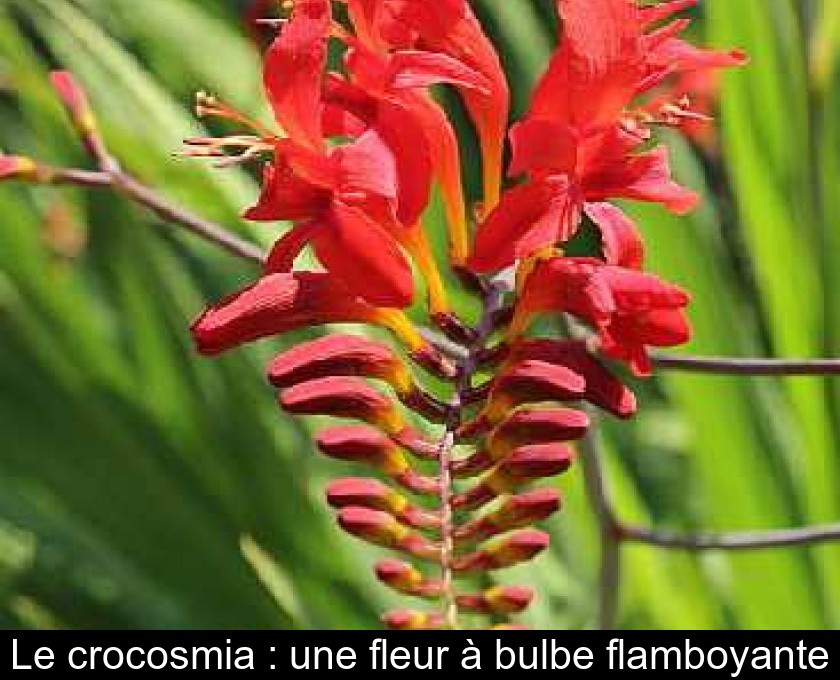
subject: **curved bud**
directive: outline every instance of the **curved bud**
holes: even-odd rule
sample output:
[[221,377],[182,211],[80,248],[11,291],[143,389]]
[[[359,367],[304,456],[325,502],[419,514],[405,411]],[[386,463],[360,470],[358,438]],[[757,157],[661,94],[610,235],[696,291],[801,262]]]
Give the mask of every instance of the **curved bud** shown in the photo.
[[385,614],[382,618],[383,623],[390,629],[395,630],[434,630],[443,628],[443,620],[440,614],[436,612],[431,613],[408,610],[397,610]]
[[97,126],[95,117],[87,95],[82,87],[71,73],[67,71],[55,71],[50,74],[51,82],[77,131],[84,137],[96,133]]
[[491,434],[487,449],[489,454],[496,460],[504,458],[511,449],[522,445],[571,441],[579,439],[584,436],[589,426],[589,419],[583,411],[563,408],[545,409],[529,409],[525,408],[515,412]]
[[337,417],[358,419],[377,426],[390,434],[396,434],[405,427],[404,421],[395,404],[384,395],[369,385],[361,378],[331,377],[318,379],[293,386],[282,393],[279,399],[281,405],[287,412],[299,415],[329,415]]
[[512,533],[473,553],[456,558],[453,562],[453,569],[460,573],[470,573],[500,569],[516,565],[530,560],[547,548],[550,540],[549,535],[542,531],[527,529]]
[[488,405],[470,426],[461,430],[461,436],[471,436],[499,423],[514,409],[526,403],[553,401],[566,401],[580,398],[585,393],[586,383],[584,378],[570,368],[536,360],[526,360],[501,374],[494,382]]
[[437,580],[427,580],[420,571],[411,565],[402,561],[394,559],[385,559],[376,564],[376,575],[379,580],[394,590],[403,594],[427,598],[439,597],[441,590],[441,582]]
[[501,615],[520,613],[530,605],[535,595],[533,589],[525,587],[511,586],[496,586],[476,594],[462,595],[457,598],[459,607],[478,613]]
[[271,364],[268,371],[269,380],[275,387],[284,388],[315,379],[333,376],[357,376],[382,380],[392,386],[397,393],[404,394],[413,388],[411,376],[400,360],[388,346],[359,336],[344,334],[334,334],[298,345],[276,357]]
[[439,484],[436,479],[418,474],[411,467],[406,457],[396,443],[381,432],[371,427],[362,425],[338,426],[325,429],[316,438],[317,445],[321,452],[334,459],[366,464],[392,479],[408,490],[420,494],[435,495],[439,493]]
[[590,353],[584,342],[567,340],[534,339],[519,341],[510,348],[509,363],[536,360],[567,367],[584,377],[586,384],[584,396],[586,400],[620,418],[629,418],[636,412],[637,404],[635,396],[632,391],[619,380],[594,356]]
[[526,527],[548,518],[561,508],[561,498],[559,492],[551,487],[526,492],[507,498],[500,507],[488,514],[464,524],[453,533],[457,541],[480,541],[510,530]]
[[192,325],[192,332],[199,351],[206,355],[214,355],[251,341],[284,333],[296,329],[329,323],[354,322],[375,322],[379,310],[356,298],[325,273],[299,272],[265,275],[251,286],[221,301],[204,312]]
[[434,560],[438,558],[440,553],[440,548],[430,541],[417,534],[413,534],[407,527],[399,523],[396,518],[385,512],[362,507],[345,507],[340,510],[338,517],[339,524],[343,530],[360,539],[378,546],[402,551],[422,559]]
[[417,528],[433,529],[440,527],[440,519],[435,513],[412,506],[405,497],[376,480],[360,478],[346,478],[337,480],[330,484],[327,491],[327,498],[330,505],[334,508],[359,507],[386,512],[392,515],[405,525]]
[[561,444],[543,444],[520,447],[499,463],[472,488],[453,497],[452,504],[456,509],[467,510],[476,509],[498,497],[513,492],[518,488],[536,479],[559,475],[568,470],[575,455],[573,449]]

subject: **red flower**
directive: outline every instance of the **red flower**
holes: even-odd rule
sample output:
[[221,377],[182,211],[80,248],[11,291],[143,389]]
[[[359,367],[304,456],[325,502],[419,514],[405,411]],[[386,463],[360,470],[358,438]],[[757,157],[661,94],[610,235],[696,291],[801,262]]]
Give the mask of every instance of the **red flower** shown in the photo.
[[353,143],[338,147],[323,156],[286,141],[278,142],[275,163],[266,166],[263,191],[258,203],[244,214],[247,218],[260,221],[297,220],[302,222],[276,244],[267,264],[267,272],[288,271],[304,245],[311,244],[320,261],[337,279],[373,305],[407,307],[413,296],[413,282],[409,264],[397,244],[393,231],[393,209],[398,191],[393,155],[375,132],[369,131]]
[[509,89],[497,52],[484,33],[467,0],[438,0],[433,3],[426,0],[346,0],[359,38],[374,51],[384,52],[390,49],[419,49],[446,55],[460,62],[484,77],[487,87],[483,90],[476,90],[472,84],[455,83],[475,123],[479,135],[484,165],[485,204],[492,208],[498,200],[504,140],[509,108]]
[[[744,62],[740,52],[719,53],[700,50],[675,37],[686,25],[677,21],[648,36],[646,27],[689,5],[685,1],[647,11],[628,0],[557,0],[563,28],[561,42],[535,92],[527,118],[511,129],[512,158],[509,175],[526,175],[529,183],[510,190],[481,226],[470,266],[475,272],[494,272],[530,255],[544,247],[569,240],[578,229],[584,210],[605,233],[605,241],[613,240],[612,230],[618,225],[624,239],[640,242],[630,221],[617,210],[589,209],[590,204],[621,198],[660,203],[678,215],[693,209],[697,195],[673,182],[664,146],[638,153],[650,134],[642,121],[633,118],[630,108],[638,94],[654,86],[672,72],[733,66]],[[639,266],[641,253],[637,251],[630,266]]]
[[627,361],[638,375],[650,374],[650,362],[646,350],[647,346],[664,347],[682,344],[690,339],[691,329],[684,310],[691,298],[685,291],[652,275],[625,268],[607,265],[597,260],[578,258],[556,258],[539,263],[527,280],[512,328],[513,334],[523,330],[537,313],[550,311],[567,313],[592,326],[598,333],[602,352],[608,356]]

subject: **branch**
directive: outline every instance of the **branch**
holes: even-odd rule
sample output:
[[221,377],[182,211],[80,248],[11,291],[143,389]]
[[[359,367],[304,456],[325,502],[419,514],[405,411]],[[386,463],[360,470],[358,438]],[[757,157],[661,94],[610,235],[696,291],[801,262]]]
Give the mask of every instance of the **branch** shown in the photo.
[[627,524],[618,524],[618,534],[620,540],[647,544],[661,547],[693,551],[710,550],[742,550],[775,548],[818,543],[840,540],[840,523],[836,524],[772,531],[738,532],[714,534],[708,533],[685,535],[655,530]]
[[807,376],[840,375],[840,359],[787,360],[771,359],[679,356],[656,355],[653,359],[655,365],[661,369],[701,373],[728,375],[783,376]]
[[596,512],[599,528],[600,548],[601,552],[599,573],[597,627],[601,630],[611,630],[615,627],[618,611],[621,577],[620,546],[621,534],[617,529],[618,525],[607,485],[603,462],[604,458],[597,432],[597,415],[592,408],[587,410],[591,423],[586,436],[581,440],[579,446],[582,457],[584,478],[588,496]]
[[92,188],[114,188],[133,201],[149,210],[167,223],[177,225],[236,256],[257,263],[264,262],[265,254],[260,247],[236,236],[223,226],[194,214],[172,203],[156,191],[122,169],[118,161],[107,148],[85,92],[68,72],[52,73],[52,83],[86,150],[98,167],[98,172],[69,168],[58,168],[40,164],[28,158],[0,156],[0,179],[20,179],[37,184],[74,185]]

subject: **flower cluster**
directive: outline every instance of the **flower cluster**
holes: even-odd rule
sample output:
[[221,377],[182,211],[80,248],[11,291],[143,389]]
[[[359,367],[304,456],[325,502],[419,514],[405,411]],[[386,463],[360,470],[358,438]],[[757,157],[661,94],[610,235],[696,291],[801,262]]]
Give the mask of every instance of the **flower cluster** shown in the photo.
[[[395,344],[341,332],[300,344],[276,357],[267,372],[285,412],[353,420],[320,432],[316,445],[325,456],[365,466],[378,477],[340,479],[326,491],[342,529],[360,539],[402,554],[403,560],[386,559],[375,567],[378,579],[401,594],[441,603],[430,611],[396,611],[383,618],[393,628],[437,628],[464,625],[464,615],[487,615],[503,628],[534,596],[528,588],[495,585],[470,592],[473,576],[528,561],[547,547],[548,535],[532,526],[560,509],[561,499],[554,487],[534,488],[534,482],[566,472],[575,457],[569,443],[584,437],[590,422],[581,401],[624,419],[636,412],[634,394],[606,367],[604,357],[627,363],[638,376],[650,373],[649,347],[676,346],[689,340],[688,293],[644,271],[645,248],[636,225],[614,200],[652,201],[679,215],[692,209],[698,197],[672,179],[665,148],[651,143],[654,128],[698,122],[686,97],[664,98],[660,85],[667,80],[744,63],[744,54],[698,49],[680,37],[689,21],[674,17],[695,0],[679,0],[641,7],[635,0],[556,0],[560,30],[558,45],[522,119],[509,127],[509,90],[501,60],[467,0],[296,0],[282,4],[287,15],[265,57],[264,86],[277,123],[272,129],[251,121],[206,94],[199,98],[199,114],[229,117],[251,128],[246,135],[188,140],[193,155],[225,156],[225,164],[265,157],[262,196],[244,215],[251,220],[291,225],[273,248],[257,283],[208,309],[192,326],[199,351],[209,355],[294,329],[334,323],[374,325],[391,331]],[[483,185],[481,201],[469,206],[462,183],[462,147],[447,113],[433,93],[444,85],[459,95],[473,123],[481,154]],[[424,220],[434,187],[442,198],[449,244],[445,271],[434,254]],[[451,306],[448,282],[459,281],[486,306],[477,324],[465,323]],[[572,318],[587,337],[536,337],[529,335],[534,319],[545,314]],[[586,257],[564,256],[564,247],[587,224],[600,234],[600,247]],[[295,264],[307,248],[322,267],[301,272]],[[429,389],[428,373],[453,385],[446,396]],[[426,301],[419,312],[417,289],[422,282]]]

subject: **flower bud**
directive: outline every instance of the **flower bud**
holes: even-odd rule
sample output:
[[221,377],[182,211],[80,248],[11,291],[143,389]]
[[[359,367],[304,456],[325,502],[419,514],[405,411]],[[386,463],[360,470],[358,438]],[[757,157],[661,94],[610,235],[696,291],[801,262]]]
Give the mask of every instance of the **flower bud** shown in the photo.
[[96,120],[85,91],[71,73],[66,71],[55,71],[50,76],[53,87],[61,100],[78,132],[84,136],[94,134],[97,129]]
[[411,565],[402,561],[393,559],[385,559],[376,564],[376,575],[380,581],[396,591],[408,595],[430,598],[439,596],[441,589],[441,584],[439,580],[426,580],[421,572]]
[[586,414],[579,410],[560,408],[537,408],[533,409],[523,408],[515,412],[492,433],[487,451],[496,461],[504,458],[511,449],[522,445],[571,441],[579,439],[584,436],[589,425],[589,420]]
[[463,525],[455,531],[455,538],[459,541],[480,541],[510,530],[523,528],[548,518],[561,508],[561,501],[559,492],[551,487],[527,492],[513,496],[505,500],[500,507],[492,512]]
[[519,613],[525,610],[533,600],[535,592],[530,588],[513,586],[495,586],[477,594],[462,595],[457,598],[459,607],[478,613],[501,615]]
[[376,480],[359,478],[346,478],[337,480],[330,484],[327,493],[327,498],[330,505],[337,509],[356,506],[387,512],[406,525],[417,528],[439,528],[440,520],[437,514],[411,505],[405,497]]
[[0,155],[0,181],[13,179],[22,180],[32,180],[36,178],[38,173],[38,165],[33,159],[24,156],[10,155]]
[[361,379],[342,377],[329,377],[298,384],[284,391],[280,397],[280,404],[287,412],[299,415],[327,415],[344,418],[355,418],[379,427],[389,434],[395,434],[404,428],[404,421],[395,404],[388,398]]
[[548,547],[550,537],[544,532],[531,529],[526,529],[509,534],[473,553],[456,558],[453,562],[453,569],[458,572],[467,573],[500,569],[516,565],[530,560]]
[[338,334],[327,336],[298,345],[275,358],[268,370],[269,381],[276,387],[284,388],[315,379],[333,376],[357,376],[382,380],[392,386],[398,394],[405,394],[412,389],[412,379],[406,368],[390,348],[383,344],[354,335]]
[[637,406],[635,397],[631,390],[620,381],[594,356],[588,350],[585,343],[578,341],[558,341],[547,339],[534,339],[517,342],[512,346],[509,360],[511,363],[526,360],[537,360],[567,367],[583,376],[586,382],[585,399],[597,406],[621,418],[628,418],[634,414]]
[[424,537],[413,533],[393,516],[388,513],[363,507],[345,507],[340,510],[338,517],[339,526],[350,534],[360,539],[378,546],[405,552],[421,559],[434,561],[439,557],[440,551],[439,547]]
[[474,487],[455,496],[452,501],[452,506],[460,510],[474,510],[502,495],[507,494],[536,479],[558,475],[568,470],[575,455],[573,449],[561,444],[540,444],[518,448],[494,467],[491,471],[484,475]]
[[435,612],[428,613],[409,610],[397,610],[385,614],[382,618],[383,623],[390,629],[395,630],[433,630],[443,628],[443,621],[441,615]]
[[540,361],[528,360],[522,362],[500,376],[495,382],[488,406],[480,416],[487,424],[492,426],[503,420],[507,414],[522,404],[549,401],[566,401],[579,398],[585,393],[586,382],[583,377],[569,368]]

